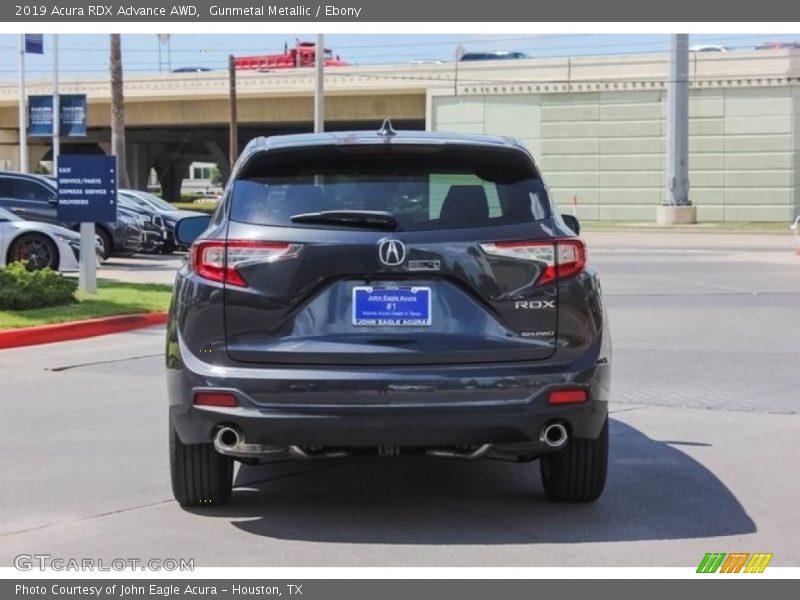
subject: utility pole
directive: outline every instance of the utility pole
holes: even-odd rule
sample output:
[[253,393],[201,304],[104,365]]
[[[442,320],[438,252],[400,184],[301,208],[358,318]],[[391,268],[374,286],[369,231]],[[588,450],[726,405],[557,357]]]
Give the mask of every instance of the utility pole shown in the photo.
[[463,44],[459,44],[456,48],[454,52],[455,63],[454,64],[454,95],[458,97],[458,82],[459,64],[465,53],[465,49]]
[[325,51],[323,34],[318,34],[316,39],[315,56],[315,84],[314,107],[314,133],[320,133],[324,131],[325,100],[324,95],[324,57]]
[[696,210],[689,199],[688,142],[689,108],[689,36],[685,34],[673,34],[670,39],[670,58],[668,76],[666,87],[667,95],[666,152],[667,156],[666,173],[666,198],[657,211],[657,220],[659,224],[692,223],[696,222]]
[[52,113],[53,130],[52,131],[52,151],[53,175],[57,177],[58,159],[60,152],[60,107],[59,84],[58,51],[58,34],[54,34],[53,38],[54,42],[53,55],[53,98],[52,102],[53,106]]
[[233,55],[229,55],[229,111],[229,165],[231,173],[238,156],[238,123],[235,61]]
[[19,133],[19,171],[26,174],[28,169],[27,134],[26,96],[25,91],[25,34],[19,34],[19,88],[18,93],[19,111],[18,115]]

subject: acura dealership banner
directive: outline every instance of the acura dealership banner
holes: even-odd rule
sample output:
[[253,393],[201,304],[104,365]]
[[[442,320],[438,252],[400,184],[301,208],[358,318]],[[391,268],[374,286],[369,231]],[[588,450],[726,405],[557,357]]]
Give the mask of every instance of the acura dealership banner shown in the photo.
[[[59,96],[60,128],[60,137],[86,137],[86,94],[63,94]],[[29,126],[28,135],[32,137],[51,137],[53,132],[53,97],[49,95],[31,95],[28,100],[28,120]]]

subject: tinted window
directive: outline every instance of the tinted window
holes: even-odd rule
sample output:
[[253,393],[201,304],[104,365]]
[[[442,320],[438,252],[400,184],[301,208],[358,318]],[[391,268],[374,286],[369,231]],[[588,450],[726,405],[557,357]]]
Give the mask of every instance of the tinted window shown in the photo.
[[489,226],[537,221],[549,217],[548,201],[543,183],[535,173],[525,172],[495,164],[494,166],[467,164],[444,160],[430,160],[424,156],[359,156],[355,157],[345,156],[333,161],[290,163],[268,166],[236,181],[232,190],[230,218],[235,221],[278,226],[320,226],[292,223],[292,217],[301,214],[337,210],[363,210],[389,212],[397,218],[399,230],[423,230]]
[[12,179],[6,178],[0,178],[0,197],[13,197],[13,186]]
[[31,201],[47,202],[55,200],[55,193],[49,188],[42,184],[32,181],[12,177],[0,179],[0,195],[10,198]]

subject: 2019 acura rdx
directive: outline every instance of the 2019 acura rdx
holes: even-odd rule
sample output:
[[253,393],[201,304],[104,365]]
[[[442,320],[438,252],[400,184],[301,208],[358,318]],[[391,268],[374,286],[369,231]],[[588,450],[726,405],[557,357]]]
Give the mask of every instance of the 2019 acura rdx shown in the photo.
[[488,456],[526,463],[538,459],[545,493],[555,501],[589,502],[601,495],[607,471],[610,340],[598,276],[589,264],[576,219],[557,214],[531,153],[511,138],[425,132],[395,132],[388,121],[379,131],[292,135],[253,139],[239,158],[214,217],[191,217],[177,224],[178,240],[191,246],[190,257],[177,274],[167,335],[171,475],[175,499],[188,506],[221,504],[231,495],[233,460],[253,464],[288,455],[311,460],[368,452],[391,456],[407,453],[474,459]]

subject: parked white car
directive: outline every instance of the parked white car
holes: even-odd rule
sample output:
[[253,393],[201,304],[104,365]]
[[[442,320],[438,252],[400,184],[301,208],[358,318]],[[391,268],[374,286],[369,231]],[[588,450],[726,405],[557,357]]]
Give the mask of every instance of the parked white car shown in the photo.
[[[79,266],[80,234],[57,225],[42,222],[26,220],[0,207],[0,267],[18,261],[25,262],[31,269],[40,269],[48,267],[62,272],[77,271]],[[96,253],[100,252],[99,242],[96,242]]]

